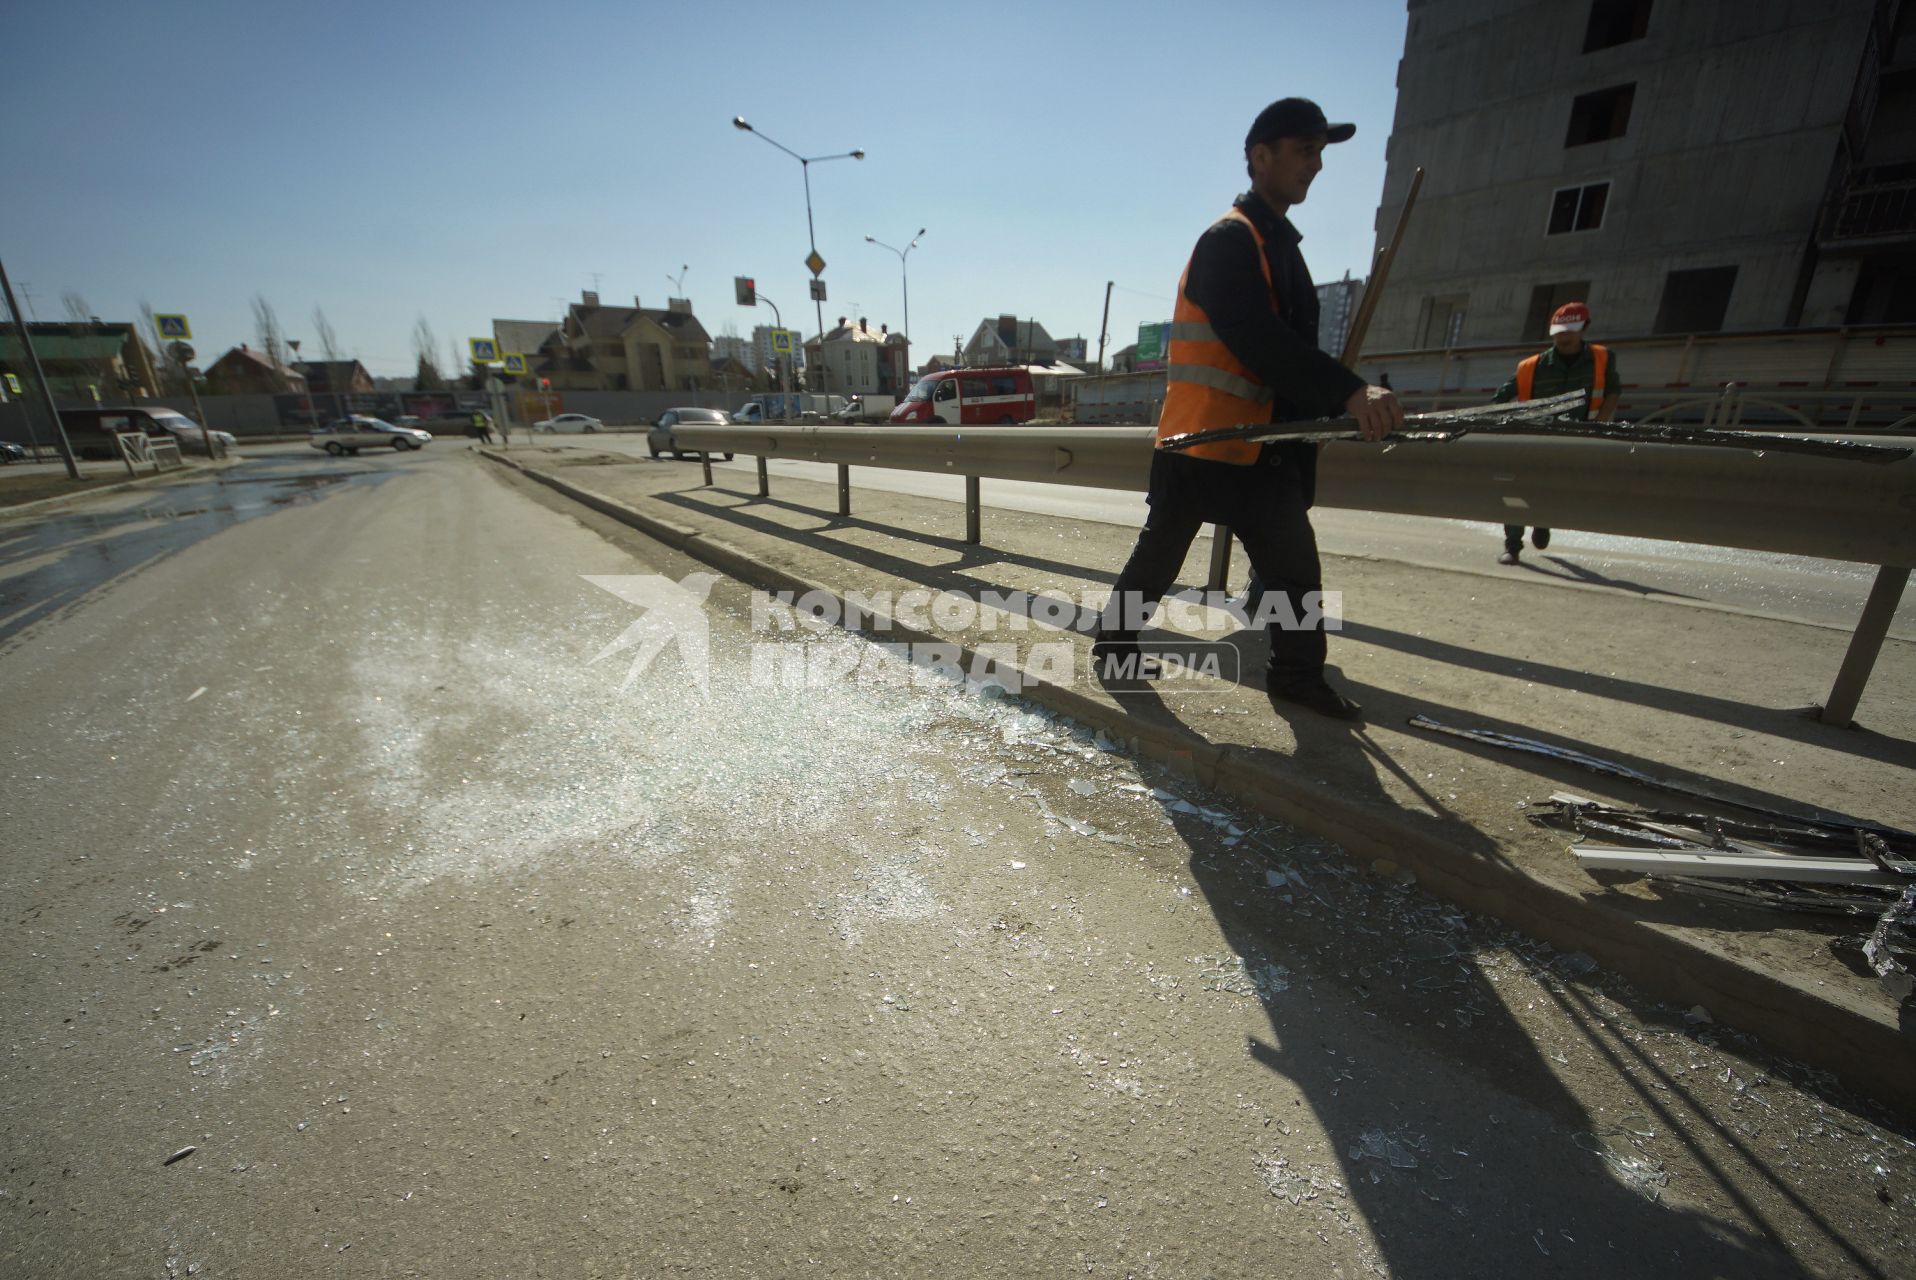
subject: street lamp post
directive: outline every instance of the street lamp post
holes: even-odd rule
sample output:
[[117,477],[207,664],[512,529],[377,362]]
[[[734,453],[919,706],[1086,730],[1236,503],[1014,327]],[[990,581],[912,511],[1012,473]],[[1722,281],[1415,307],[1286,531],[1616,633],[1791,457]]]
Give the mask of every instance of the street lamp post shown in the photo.
[[[864,149],[855,149],[845,153],[813,157],[802,156],[758,131],[742,117],[734,117],[732,122],[735,128],[752,134],[800,162],[803,171],[808,225],[808,240],[813,257],[817,256],[814,221],[809,190],[809,167],[810,163],[842,158],[865,159]],[[814,295],[815,315],[821,346],[821,381],[826,370],[822,367],[823,344],[822,302]],[[828,391],[828,386],[820,389]]]
[[926,229],[922,227],[903,250],[878,240],[869,234],[864,237],[866,241],[891,251],[899,257],[901,264],[901,283],[903,298],[904,333],[907,340],[907,352],[909,352],[909,300],[907,258],[910,251],[916,248]]
[[675,296],[684,297],[682,281],[689,270],[689,265],[682,264],[681,272],[675,277],[667,272],[666,279],[674,281],[675,291]]

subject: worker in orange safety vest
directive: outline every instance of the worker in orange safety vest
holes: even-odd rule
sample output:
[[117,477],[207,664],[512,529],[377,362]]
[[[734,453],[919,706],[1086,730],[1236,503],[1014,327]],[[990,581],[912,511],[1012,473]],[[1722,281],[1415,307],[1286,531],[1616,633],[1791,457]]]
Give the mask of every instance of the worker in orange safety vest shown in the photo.
[[1287,210],[1303,201],[1322,166],[1325,146],[1351,138],[1355,125],[1329,123],[1315,102],[1287,97],[1261,111],[1245,137],[1245,157],[1252,187],[1200,237],[1180,280],[1170,331],[1166,396],[1158,425],[1147,498],[1150,514],[1107,604],[1094,650],[1094,673],[1107,680],[1141,674],[1154,656],[1168,669],[1175,649],[1141,650],[1137,636],[1174,580],[1199,529],[1206,522],[1230,527],[1268,593],[1254,620],[1266,630],[1272,647],[1266,686],[1272,700],[1342,719],[1359,719],[1359,707],[1326,681],[1321,564],[1308,514],[1314,493],[1316,445],[1305,443],[1218,442],[1178,452],[1161,447],[1169,437],[1212,428],[1348,414],[1365,440],[1376,441],[1403,424],[1403,409],[1389,389],[1370,386],[1317,346],[1318,301]]
[[[1578,389],[1591,393],[1587,412],[1580,410],[1571,417],[1613,421],[1618,403],[1618,379],[1616,362],[1607,348],[1584,339],[1592,316],[1586,303],[1574,300],[1557,308],[1550,318],[1551,348],[1521,360],[1512,379],[1501,386],[1494,400],[1502,402],[1548,398]],[[1524,526],[1507,524],[1505,528],[1505,549],[1498,562],[1509,566],[1518,564],[1524,540]],[[1531,545],[1539,551],[1549,547],[1551,529],[1537,526],[1531,530]]]

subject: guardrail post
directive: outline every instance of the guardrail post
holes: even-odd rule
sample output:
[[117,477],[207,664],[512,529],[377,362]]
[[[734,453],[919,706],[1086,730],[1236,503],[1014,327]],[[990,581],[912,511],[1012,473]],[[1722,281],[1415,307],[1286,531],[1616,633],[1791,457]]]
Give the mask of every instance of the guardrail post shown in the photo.
[[1221,525],[1213,526],[1209,574],[1206,586],[1206,591],[1221,592],[1227,591],[1231,556],[1231,533],[1228,527]]
[[850,476],[849,464],[837,464],[838,488],[838,514],[842,517],[851,515]]
[[965,479],[966,529],[966,542],[973,545],[981,543],[981,506],[979,477],[967,475]]
[[703,473],[703,484],[709,488],[714,482],[712,472],[709,452],[702,451],[700,455]]
[[1819,717],[1823,722],[1848,727],[1853,721],[1854,713],[1910,576],[1909,567],[1882,566],[1871,589],[1838,675]]
[[757,458],[756,463],[758,486],[758,497],[769,497],[769,481],[767,463],[767,459],[762,455]]

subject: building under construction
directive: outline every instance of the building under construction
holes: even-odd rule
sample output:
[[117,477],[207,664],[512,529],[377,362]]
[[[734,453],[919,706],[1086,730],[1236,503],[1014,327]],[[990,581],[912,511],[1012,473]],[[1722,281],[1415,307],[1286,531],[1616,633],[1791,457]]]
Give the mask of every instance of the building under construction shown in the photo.
[[1365,347],[1369,353],[1542,342],[1551,310],[1570,299],[1588,300],[1603,338],[1754,332],[1916,322],[1916,34],[1911,7],[1885,0],[1411,0],[1386,182],[1376,221],[1380,246],[1390,237],[1416,167],[1427,176]]

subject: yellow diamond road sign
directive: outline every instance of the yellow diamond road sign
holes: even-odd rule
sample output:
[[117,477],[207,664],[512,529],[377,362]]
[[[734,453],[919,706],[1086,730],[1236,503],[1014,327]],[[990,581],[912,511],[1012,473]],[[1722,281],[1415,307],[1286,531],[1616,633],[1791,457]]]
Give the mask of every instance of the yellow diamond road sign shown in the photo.
[[815,277],[821,275],[826,266],[826,262],[814,249],[805,260],[805,264]]

